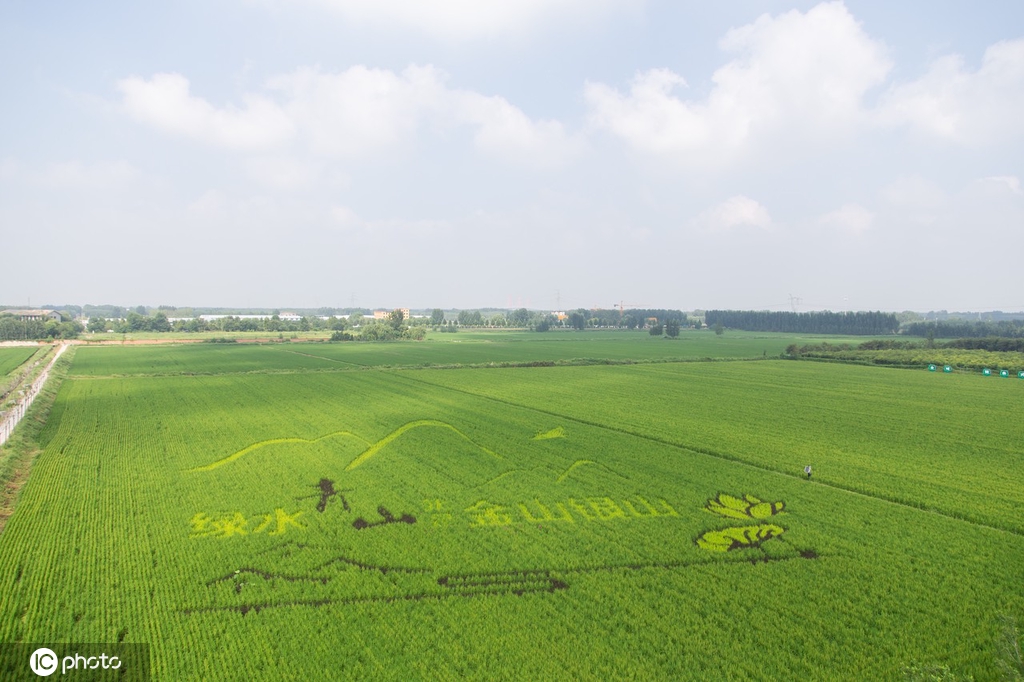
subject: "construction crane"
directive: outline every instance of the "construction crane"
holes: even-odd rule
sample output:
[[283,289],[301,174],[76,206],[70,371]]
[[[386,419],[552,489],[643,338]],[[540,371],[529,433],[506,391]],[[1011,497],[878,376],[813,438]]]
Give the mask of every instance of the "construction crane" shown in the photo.
[[624,312],[625,306],[629,306],[633,308],[644,308],[647,304],[634,303],[626,304],[621,301],[617,304],[613,304],[613,308],[618,307],[620,314],[620,318]]

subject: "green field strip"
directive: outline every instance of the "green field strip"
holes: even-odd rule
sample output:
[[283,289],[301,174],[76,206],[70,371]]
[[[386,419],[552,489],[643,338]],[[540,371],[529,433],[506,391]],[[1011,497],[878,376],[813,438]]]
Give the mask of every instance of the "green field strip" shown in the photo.
[[30,360],[35,353],[39,350],[39,346],[18,346],[14,347],[0,347],[0,378],[12,373]]
[[190,469],[189,472],[201,472],[210,471],[237,460],[245,455],[265,446],[283,443],[297,443],[314,444],[323,440],[340,436],[350,436],[366,443],[370,442],[349,431],[337,431],[312,439],[307,439],[292,437],[269,439],[257,442],[210,464]]
[[[411,377],[403,373],[403,378],[437,388],[442,388],[506,405],[528,410],[581,424],[627,435],[693,453],[737,464],[795,480],[802,480],[802,476],[779,469],[747,460],[735,455],[698,446],[691,446],[655,436],[595,422],[545,409],[445,385],[435,384],[422,379]],[[1024,532],[1013,528],[993,525],[967,516],[958,516],[938,509],[895,497],[863,491],[836,483],[817,481],[807,481],[809,485],[820,486],[926,513],[932,514],[978,527],[1005,533],[1024,538]]]

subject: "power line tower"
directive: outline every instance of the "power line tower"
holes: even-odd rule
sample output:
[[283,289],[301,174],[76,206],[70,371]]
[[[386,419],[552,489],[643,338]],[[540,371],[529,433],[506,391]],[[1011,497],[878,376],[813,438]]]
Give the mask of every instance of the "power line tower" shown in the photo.
[[797,306],[801,304],[802,300],[800,297],[796,297],[789,293],[789,298],[793,313],[797,313]]

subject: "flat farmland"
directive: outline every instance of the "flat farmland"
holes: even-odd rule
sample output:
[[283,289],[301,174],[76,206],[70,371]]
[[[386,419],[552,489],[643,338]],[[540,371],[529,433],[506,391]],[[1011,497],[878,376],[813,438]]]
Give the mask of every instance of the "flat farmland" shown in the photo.
[[[1024,615],[1024,543],[1020,407],[1024,383],[876,368],[782,361],[460,369],[346,369],[336,364],[416,365],[427,344],[347,345],[253,348],[199,344],[169,348],[80,348],[40,438],[41,452],[0,540],[0,641],[149,642],[155,679],[416,678],[896,679],[911,661],[940,664],[983,680],[995,677],[998,615]],[[488,356],[459,348],[456,363],[479,364]],[[515,361],[537,360],[548,348],[540,347]],[[569,357],[610,357],[608,348]]]
[[20,346],[16,347],[0,347],[0,379],[15,370],[31,357],[38,349],[36,346]]
[[710,331],[684,331],[675,340],[651,336],[646,332],[551,332],[544,334],[501,331],[473,331],[454,334],[433,333],[423,342],[369,343],[353,342],[331,343],[208,343],[137,346],[98,345],[81,347],[72,373],[82,376],[172,374],[199,374],[306,370],[355,369],[370,367],[399,367],[566,362],[577,360],[650,362],[655,361],[777,357],[791,343],[819,343],[835,337],[797,337],[782,334],[733,332],[718,337]]
[[337,368],[338,364],[328,359],[312,357],[301,349],[306,346],[297,344],[298,348],[283,344],[266,345],[225,343],[198,343],[137,346],[84,346],[77,349],[72,374],[79,376],[127,376],[181,374],[215,374],[276,371],[280,372]]
[[575,360],[650,361],[681,359],[727,358],[732,359],[777,356],[791,343],[819,343],[831,337],[817,337],[813,341],[782,334],[733,332],[720,336],[708,331],[683,330],[677,339],[652,336],[645,331],[553,331],[546,333],[533,333],[498,331],[472,331],[453,334],[432,333],[426,341],[413,344],[363,343],[310,344],[307,353],[365,366],[399,366],[544,362],[566,362]]

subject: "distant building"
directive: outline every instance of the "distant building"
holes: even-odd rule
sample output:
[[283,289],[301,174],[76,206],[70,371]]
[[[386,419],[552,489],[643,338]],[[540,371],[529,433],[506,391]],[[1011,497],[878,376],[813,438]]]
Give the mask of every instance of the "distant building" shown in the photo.
[[[373,316],[375,320],[383,320],[388,319],[392,310],[373,310]],[[403,314],[403,319],[407,320],[411,318],[410,309],[408,308],[399,308]]]
[[60,323],[63,319],[61,313],[52,310],[36,309],[31,309],[13,310],[0,310],[0,314],[6,313],[13,315],[23,321],[46,321],[53,320]]

